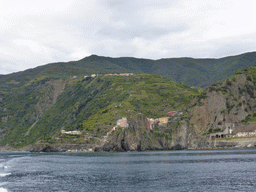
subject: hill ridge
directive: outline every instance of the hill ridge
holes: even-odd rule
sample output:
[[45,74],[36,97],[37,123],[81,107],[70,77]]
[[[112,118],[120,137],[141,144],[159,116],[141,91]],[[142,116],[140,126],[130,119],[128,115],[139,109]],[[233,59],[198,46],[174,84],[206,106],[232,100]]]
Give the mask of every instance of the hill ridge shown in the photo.
[[66,78],[74,76],[80,76],[97,73],[121,73],[125,72],[154,74],[166,77],[178,82],[182,82],[191,86],[205,87],[215,82],[226,79],[239,69],[254,65],[256,62],[256,52],[249,52],[238,55],[219,58],[192,58],[188,57],[174,58],[164,58],[156,60],[142,58],[128,57],[121,57],[115,58],[103,56],[93,55],[84,58],[77,61],[51,63],[27,70],[6,75],[0,75],[0,91],[2,86],[10,88],[15,85],[10,86],[12,80],[17,82],[21,85],[41,75],[58,78]]

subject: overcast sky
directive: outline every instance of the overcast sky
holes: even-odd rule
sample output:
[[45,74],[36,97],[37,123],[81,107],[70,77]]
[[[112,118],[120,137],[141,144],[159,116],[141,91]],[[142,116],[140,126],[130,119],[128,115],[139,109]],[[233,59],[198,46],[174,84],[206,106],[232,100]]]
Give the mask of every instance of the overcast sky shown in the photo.
[[101,56],[120,57],[127,56],[131,57],[155,59],[178,57],[211,58],[217,58],[249,52],[256,51],[256,0],[0,0],[0,74],[6,74],[31,68],[41,65],[54,62],[79,60],[94,53]]

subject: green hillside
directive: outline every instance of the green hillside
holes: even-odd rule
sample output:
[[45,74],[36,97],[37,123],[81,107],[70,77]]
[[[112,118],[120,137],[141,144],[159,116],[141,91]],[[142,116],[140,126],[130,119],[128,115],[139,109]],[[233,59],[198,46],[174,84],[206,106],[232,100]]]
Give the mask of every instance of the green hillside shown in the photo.
[[115,126],[118,119],[141,113],[153,118],[166,116],[167,112],[173,110],[181,110],[185,109],[191,98],[198,94],[198,91],[180,83],[177,83],[160,76],[144,74],[128,76],[112,76],[114,77],[101,76],[94,78],[79,78],[61,79],[46,77],[39,78],[32,80],[18,88],[14,88],[7,93],[2,93],[0,100],[0,128],[1,132],[0,137],[0,141],[1,145],[9,145],[15,147],[21,147],[35,142],[39,140],[45,140],[56,137],[60,134],[60,130],[78,130],[82,131],[82,138],[78,141],[86,142],[84,135],[96,138],[103,136]]
[[[130,117],[140,113],[150,118],[164,117],[170,111],[185,111],[194,96],[201,95],[193,101],[210,98],[206,94],[215,94],[214,97],[219,106],[209,102],[203,106],[204,102],[199,102],[197,107],[205,110],[192,117],[192,124],[196,125],[201,121],[203,130],[216,123],[220,126],[224,125],[224,119],[231,122],[235,117],[237,122],[242,122],[246,123],[255,121],[255,67],[256,53],[246,53],[246,54],[218,59],[203,59],[181,58],[154,60],[130,58],[117,58],[101,57],[94,55],[75,62],[50,64],[8,75],[0,75],[0,146],[23,147],[41,140],[49,142],[70,143],[95,143],[102,138],[116,125],[116,121],[123,117]],[[79,136],[64,136],[60,134],[60,130],[78,130],[83,133]],[[187,85],[206,86],[212,83],[215,83],[205,89],[203,95],[198,89],[194,89]],[[126,72],[135,72],[130,76],[104,76],[109,73],[124,73]],[[205,113],[212,108],[216,108],[214,115]],[[92,78],[90,74],[98,74],[97,78]],[[210,121],[202,122],[206,117]],[[236,72],[235,77],[231,75]]]
[[217,59],[204,59],[182,58],[172,58],[156,60],[140,59],[127,57],[117,58],[104,57],[93,55],[77,61],[73,61],[65,63],[57,63],[49,64],[32,69],[8,75],[0,75],[0,91],[7,91],[14,87],[18,87],[25,84],[26,82],[41,76],[48,76],[56,78],[69,78],[73,76],[81,77],[85,75],[95,74],[118,73],[128,72],[154,74],[166,77],[178,82],[182,82],[190,86],[205,87],[215,82],[226,79],[238,70],[249,66],[253,66],[256,62],[256,52],[246,53],[241,55],[233,56]]

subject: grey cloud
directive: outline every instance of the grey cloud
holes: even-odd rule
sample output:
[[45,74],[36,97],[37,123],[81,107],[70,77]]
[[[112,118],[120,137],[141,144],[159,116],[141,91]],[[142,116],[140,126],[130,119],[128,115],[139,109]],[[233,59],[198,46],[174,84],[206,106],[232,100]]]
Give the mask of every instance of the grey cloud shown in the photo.
[[[1,27],[0,34],[0,74],[21,70],[52,62],[75,60],[92,54],[114,57],[128,56],[135,57],[141,57],[154,59],[174,57],[220,57],[255,50],[256,40],[256,34],[255,33],[248,36],[248,30],[241,31],[244,35],[237,33],[227,38],[218,32],[219,36],[217,36],[213,33],[207,34],[213,30],[220,30],[213,21],[225,20],[224,16],[219,18],[216,13],[222,2],[217,3],[215,8],[209,7],[209,3],[202,0],[192,2],[187,0],[101,0],[90,0],[86,1],[80,0],[75,0],[67,8],[55,13],[55,7],[48,13],[42,12],[41,7],[36,7],[40,11],[40,14],[23,10],[22,15],[16,15],[16,11],[12,13],[10,19],[7,13],[4,18],[16,21],[8,25]],[[231,26],[234,32],[242,23],[237,20],[234,25],[227,20],[227,26]],[[250,32],[254,32],[256,30],[250,27],[252,22],[248,16],[246,19],[242,13],[239,17],[250,21],[248,25]],[[30,41],[32,45],[21,44],[17,44],[17,40],[26,41]],[[47,6],[51,7],[49,0]],[[58,2],[55,2],[55,6],[58,6]],[[229,9],[227,5],[224,10]],[[22,5],[27,6],[22,1]],[[8,7],[13,7],[10,3]],[[232,31],[228,32],[227,37]]]
[[137,53],[137,47],[133,45],[129,44],[108,44],[108,40],[106,43],[100,44],[95,46],[90,49],[92,53],[101,53],[101,56],[120,57],[135,57]]
[[212,57],[216,58],[220,58],[222,57],[236,55],[246,52],[251,52],[255,51],[255,45],[256,41],[255,40],[250,43],[246,42],[228,42],[220,43],[219,46],[215,45],[216,49],[212,51],[211,56]]
[[121,40],[128,39],[132,39],[138,37],[138,38],[151,39],[155,39],[171,33],[175,33],[184,31],[188,30],[189,27],[185,24],[184,25],[170,26],[163,27],[151,26],[141,26],[123,27],[125,28],[119,27],[105,27],[98,31],[98,34],[106,36],[110,38],[116,39],[116,38]]
[[127,9],[131,10],[135,10],[147,7],[163,7],[172,6],[177,4],[181,1],[177,0],[157,0],[159,1],[153,0],[142,0],[138,1],[134,0],[129,1],[125,0],[106,0],[108,1],[102,0],[101,2],[107,6],[111,8],[123,8],[122,10],[126,8]]
[[[174,7],[178,5],[180,1],[176,0],[171,1],[167,0],[162,0],[158,1],[152,0],[129,1],[125,0],[109,0],[107,1],[101,1],[102,5],[105,5],[106,9],[111,10],[112,15],[111,13],[110,17],[111,21],[117,22],[118,21],[124,22],[130,24],[140,24],[144,22],[145,22],[144,14],[149,11],[149,15],[152,10],[160,12],[163,10]],[[149,23],[151,22],[149,18]]]
[[18,62],[14,60],[1,58],[0,61],[0,69],[1,73],[0,74],[6,74],[19,71],[22,70],[19,65],[18,66],[16,62]]
[[105,5],[111,6],[109,7],[115,6],[126,3],[128,2],[125,0],[109,0],[105,2],[107,4]]

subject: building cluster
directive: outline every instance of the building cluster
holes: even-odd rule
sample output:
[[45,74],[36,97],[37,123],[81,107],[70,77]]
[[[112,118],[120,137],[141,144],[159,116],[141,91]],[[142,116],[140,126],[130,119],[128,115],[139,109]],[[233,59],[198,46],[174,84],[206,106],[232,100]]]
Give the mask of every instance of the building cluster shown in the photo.
[[171,111],[166,114],[170,117],[183,115],[183,112],[181,111],[179,112],[175,111]]
[[93,74],[90,76],[84,76],[84,79],[90,78],[94,78],[98,75],[97,74]]
[[169,116],[165,117],[157,118],[156,119],[148,118],[150,129],[153,129],[157,123],[160,126],[167,126],[168,122],[171,122],[169,121],[174,120],[178,118],[178,116],[184,115],[183,114],[183,112],[181,111],[179,112],[175,111],[171,111],[166,114]]
[[61,130],[62,135],[63,134],[70,135],[81,135],[81,131],[69,131]]
[[256,137],[256,132],[255,127],[250,129],[251,130],[243,130],[243,127],[236,127],[235,129],[235,125],[232,123],[227,123],[226,122],[224,131],[210,134],[210,137],[213,141],[213,139],[222,138],[232,138],[249,137]]
[[[168,122],[169,122],[173,119],[174,119],[178,116],[183,114],[183,112],[180,112],[172,111],[167,113],[168,117],[163,117],[154,119],[152,118],[147,118],[149,125],[149,126],[151,130],[154,129],[155,125],[158,124],[160,126],[167,126]],[[115,126],[111,129],[110,134],[113,131],[115,131],[117,127],[126,128],[129,126],[127,122],[127,118],[125,117],[120,118],[122,119],[117,120],[116,126]]]
[[132,73],[122,73],[118,74],[117,73],[113,74],[105,74],[105,76],[130,76],[135,74]]
[[160,126],[167,126],[168,122],[172,119],[169,117],[163,117],[155,119],[151,118],[147,118],[149,123],[150,129],[154,129],[155,125],[158,124]]
[[229,137],[233,134],[233,130],[235,126],[233,123],[227,123],[226,122],[224,131],[210,134],[210,137],[212,140],[218,138],[224,138]]
[[[175,119],[170,117],[177,117],[177,115],[181,115],[184,113],[180,112],[172,111],[167,113],[168,117],[163,117],[155,119],[151,118],[147,118],[149,125],[149,126],[151,130],[154,129],[155,125],[158,124],[160,126],[167,126],[168,122],[170,122],[170,120]],[[123,129],[128,127],[129,125],[126,117],[122,117],[121,119],[117,120],[116,125],[108,132],[106,136],[104,136],[104,141],[106,141],[107,137],[114,131],[119,127],[123,128]],[[61,130],[62,135],[63,134],[70,135],[81,135],[81,131],[75,130],[77,131],[69,131]]]
[[122,117],[122,119],[117,120],[117,126],[116,124],[117,128],[119,125],[121,128],[125,128],[128,127],[127,118],[126,117]]
[[256,135],[256,131],[252,132],[239,132],[234,136],[237,137],[255,137]]
[[[94,78],[98,75],[97,74],[93,74],[89,76],[84,76],[84,79],[90,78]],[[78,78],[76,77],[78,76],[73,76],[74,79]]]
[[[113,74],[93,74],[89,76],[84,76],[85,79],[90,78],[94,78],[98,76],[127,76],[127,77],[135,74],[133,73],[121,73],[119,74],[115,73]],[[73,76],[73,78],[77,78],[77,76]]]
[[117,127],[126,128],[129,126],[127,120],[127,118],[125,117],[120,118],[122,119],[117,120],[116,126],[113,127],[109,133],[111,133],[111,132],[116,130]]

